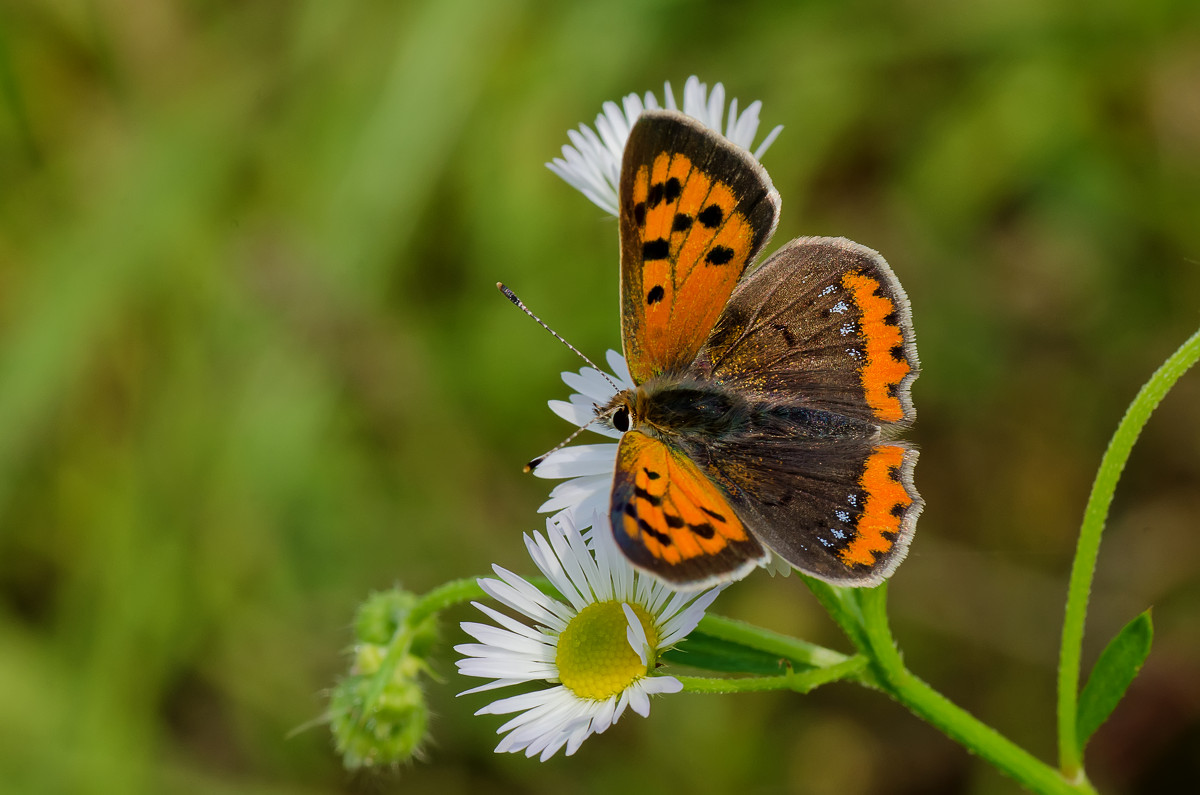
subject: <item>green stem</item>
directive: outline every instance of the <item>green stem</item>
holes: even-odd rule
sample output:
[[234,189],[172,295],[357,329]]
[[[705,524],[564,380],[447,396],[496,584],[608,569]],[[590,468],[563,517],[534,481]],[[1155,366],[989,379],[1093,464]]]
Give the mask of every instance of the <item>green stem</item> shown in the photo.
[[908,709],[1026,788],[1037,793],[1094,793],[1086,783],[1075,784],[1064,779],[1057,770],[1036,758],[946,698],[905,668],[890,632],[886,611],[886,584],[877,588],[859,591],[857,596],[864,615],[865,628],[872,656],[885,690]]
[[791,690],[805,694],[821,685],[843,679],[856,678],[867,670],[868,660],[860,655],[856,655],[831,666],[776,676],[758,677],[719,678],[680,676],[676,677],[684,686],[684,692],[720,694],[782,690]]
[[487,595],[479,585],[476,578],[466,578],[446,583],[421,596],[408,618],[409,625],[417,626],[423,621],[449,607],[474,599],[485,599]]
[[1058,677],[1058,731],[1060,767],[1068,779],[1084,781],[1077,722],[1078,696],[1083,633],[1088,603],[1102,532],[1118,481],[1134,444],[1153,411],[1177,380],[1200,359],[1200,331],[1197,331],[1152,375],[1132,402],[1113,436],[1101,462],[1086,507],[1071,572],[1065,612]]

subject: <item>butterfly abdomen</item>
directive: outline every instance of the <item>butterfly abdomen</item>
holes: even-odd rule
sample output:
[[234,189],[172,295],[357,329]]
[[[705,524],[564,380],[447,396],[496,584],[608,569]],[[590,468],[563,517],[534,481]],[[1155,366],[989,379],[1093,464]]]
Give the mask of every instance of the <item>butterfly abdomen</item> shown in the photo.
[[785,440],[800,437],[815,439],[876,439],[880,433],[880,428],[874,424],[832,412],[799,405],[770,402],[758,402],[753,404],[750,427],[753,433],[761,438]]

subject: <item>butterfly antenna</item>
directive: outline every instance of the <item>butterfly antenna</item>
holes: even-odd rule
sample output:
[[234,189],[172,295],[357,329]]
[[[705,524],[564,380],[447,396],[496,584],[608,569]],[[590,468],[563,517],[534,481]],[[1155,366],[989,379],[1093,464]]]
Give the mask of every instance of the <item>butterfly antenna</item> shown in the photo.
[[[532,312],[509,288],[502,283],[498,282],[497,287],[511,302],[582,359],[590,366],[599,372],[602,377],[612,386],[615,392],[621,392],[622,388],[615,383],[605,372],[574,346],[552,329]],[[531,471],[533,466],[526,466],[526,472]],[[540,458],[530,464],[540,463]]]
[[523,470],[526,474],[530,473],[535,469],[548,457],[569,444],[581,433],[601,417],[597,417],[584,425],[578,428],[565,439],[553,448],[540,456],[533,459],[526,464]]

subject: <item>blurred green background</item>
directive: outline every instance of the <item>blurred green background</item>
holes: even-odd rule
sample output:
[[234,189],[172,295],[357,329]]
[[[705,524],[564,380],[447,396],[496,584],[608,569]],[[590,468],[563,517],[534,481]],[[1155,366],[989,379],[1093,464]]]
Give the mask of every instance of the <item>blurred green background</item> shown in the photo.
[[[911,296],[924,373],[914,388],[922,456],[916,479],[927,504],[911,554],[891,583],[894,627],[911,669],[1040,757],[1054,759],[1053,681],[1066,576],[1089,483],[1109,435],[1140,383],[1200,322],[1200,5],[1193,0],[774,3],[327,2],[4,0],[0,27],[0,791],[22,793],[652,792],[1003,793],[1015,787],[884,697],[842,684],[802,696],[672,696],[550,764],[491,753],[500,719],[470,717],[489,697],[460,698],[450,650],[469,608],[447,615],[427,760],[397,770],[345,773],[322,725],[291,733],[323,712],[328,687],[344,669],[353,610],[369,591],[400,583],[418,592],[497,563],[531,573],[521,540],[550,484],[521,475],[521,464],[570,430],[544,407],[567,393],[557,374],[580,363],[495,293],[498,278],[593,358],[618,345],[616,224],[542,166],[603,101],[697,75],[746,101],[763,99],[763,129],[786,127],[764,160],[784,201],[777,243],[802,234],[847,235],[884,253]],[[1200,772],[1200,377],[1193,372],[1168,396],[1132,456],[1102,547],[1084,666],[1123,623],[1152,603],[1158,635],[1148,665],[1089,750],[1091,776],[1108,792],[1189,792]],[[847,649],[800,582],[756,576],[721,597],[718,611]]]

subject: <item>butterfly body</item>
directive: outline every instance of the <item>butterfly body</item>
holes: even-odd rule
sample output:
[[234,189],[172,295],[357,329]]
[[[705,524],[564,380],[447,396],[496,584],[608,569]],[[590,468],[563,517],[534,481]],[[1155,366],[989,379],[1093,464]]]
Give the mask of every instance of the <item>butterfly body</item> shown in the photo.
[[620,178],[621,299],[624,351],[636,388],[620,392],[596,412],[621,433],[611,499],[613,537],[632,563],[680,587],[700,587],[736,578],[768,559],[771,550],[805,573],[842,585],[876,585],[893,572],[905,554],[922,504],[911,479],[918,451],[893,437],[915,418],[909,390],[919,371],[907,297],[888,265],[876,252],[842,238],[799,238],[757,267],[749,267],[777,224],[779,198],[766,173],[748,153],[680,113],[657,111],[644,113],[630,133]]

